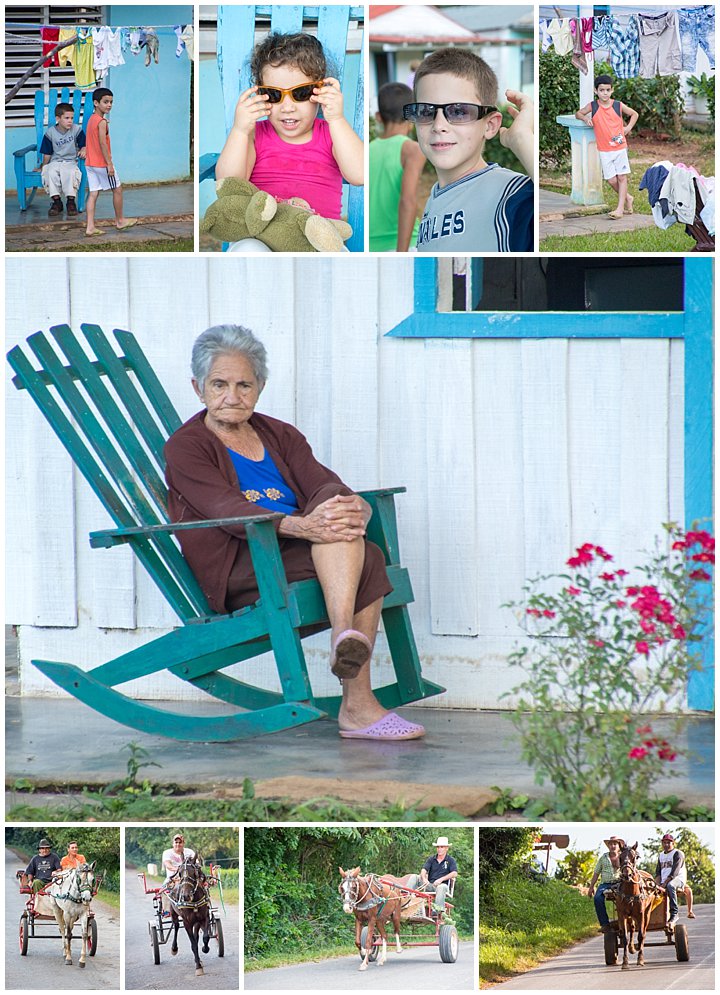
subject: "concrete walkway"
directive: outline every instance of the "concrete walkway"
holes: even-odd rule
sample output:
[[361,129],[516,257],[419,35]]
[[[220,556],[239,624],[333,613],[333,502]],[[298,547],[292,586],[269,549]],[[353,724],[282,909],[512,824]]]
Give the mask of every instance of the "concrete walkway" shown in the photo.
[[611,208],[607,204],[587,207],[573,203],[569,196],[540,188],[539,197],[539,232],[541,240],[552,235],[569,236],[630,231],[654,227],[654,221],[651,215],[634,214],[624,215],[622,219],[615,220],[608,217],[608,212]]
[[140,251],[144,243],[150,241],[168,241],[168,250],[172,251],[172,243],[182,238],[192,238],[194,230],[194,187],[192,181],[151,186],[126,187],[124,191],[124,212],[128,218],[138,218],[138,226],[119,233],[112,223],[113,218],[112,197],[107,193],[99,197],[96,212],[98,227],[106,229],[106,236],[89,239],[84,236],[85,214],[69,220],[64,214],[54,220],[48,217],[49,199],[42,190],[37,192],[33,201],[25,212],[20,210],[16,195],[6,195],[6,251],[60,251],[89,244],[111,251],[113,242],[135,243]]

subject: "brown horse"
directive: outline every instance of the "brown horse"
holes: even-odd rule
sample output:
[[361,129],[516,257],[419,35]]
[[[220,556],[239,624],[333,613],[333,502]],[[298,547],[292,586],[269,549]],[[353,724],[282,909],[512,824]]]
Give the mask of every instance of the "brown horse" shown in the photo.
[[647,932],[654,899],[655,884],[650,876],[637,869],[636,864],[638,855],[637,842],[631,847],[626,846],[621,849],[619,857],[620,869],[620,878],[616,886],[615,895],[619,931],[623,941],[623,953],[622,970],[629,969],[628,954],[635,952],[632,933],[637,932],[637,966],[644,966],[644,943]]
[[[339,869],[342,879],[338,889],[342,898],[344,912],[355,914],[355,944],[363,958],[359,970],[366,971],[373,944],[373,939],[376,925],[382,941],[382,947],[378,961],[378,966],[382,966],[386,960],[387,946],[385,924],[391,918],[394,929],[397,953],[401,953],[400,932],[401,894],[391,883],[382,881],[377,875],[371,874],[362,877],[359,867],[346,871],[341,866]],[[364,955],[361,942],[362,926],[367,925]]]
[[179,869],[171,876],[166,885],[171,908],[173,935],[171,954],[176,955],[178,951],[178,932],[181,919],[190,942],[196,967],[195,975],[204,975],[204,970],[199,954],[199,935],[202,930],[203,937],[202,953],[209,953],[210,903],[206,876],[202,870],[202,858],[198,856],[184,860]]

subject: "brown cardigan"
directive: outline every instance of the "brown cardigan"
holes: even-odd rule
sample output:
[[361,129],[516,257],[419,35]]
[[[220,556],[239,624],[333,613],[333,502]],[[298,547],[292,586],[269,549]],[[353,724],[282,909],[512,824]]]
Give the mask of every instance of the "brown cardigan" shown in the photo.
[[[205,410],[188,419],[168,440],[164,448],[166,463],[165,475],[169,490],[168,506],[171,520],[176,522],[268,514],[268,509],[245,499],[240,489],[236,472],[225,445],[205,425]],[[305,437],[292,425],[255,412],[249,420],[282,476],[295,494],[301,515],[317,490],[329,483],[344,485],[338,476],[316,460]],[[229,575],[246,532],[240,525],[178,533],[182,551],[214,611],[224,613]]]

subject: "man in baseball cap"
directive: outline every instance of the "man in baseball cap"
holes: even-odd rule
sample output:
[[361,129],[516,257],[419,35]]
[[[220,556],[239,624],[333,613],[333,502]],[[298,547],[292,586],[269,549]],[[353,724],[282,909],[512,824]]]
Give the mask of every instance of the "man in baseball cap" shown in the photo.
[[[619,856],[621,851],[626,845],[623,839],[614,835],[603,841],[609,851],[598,858],[589,886],[589,896],[594,899],[595,912],[602,932],[607,932],[609,928],[609,921],[604,896],[606,891],[613,887],[619,878],[620,870]],[[600,882],[596,890],[595,885],[599,878]]]
[[[674,838],[672,834],[668,833],[663,836],[661,841],[662,851],[659,855],[655,870],[655,881],[664,888],[668,896],[669,912],[668,925],[674,926],[679,918],[679,910],[677,900],[677,891],[686,892],[687,886],[687,871],[684,852],[676,847]],[[694,918],[694,913],[691,914],[691,897],[688,901],[688,915]]]

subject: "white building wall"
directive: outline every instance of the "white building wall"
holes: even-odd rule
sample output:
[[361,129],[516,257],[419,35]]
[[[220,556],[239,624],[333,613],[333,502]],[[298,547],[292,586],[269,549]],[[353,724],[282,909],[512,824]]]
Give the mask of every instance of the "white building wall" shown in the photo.
[[[412,311],[413,263],[411,259],[159,258],[63,258],[51,256],[7,260],[7,348],[34,332],[62,322],[129,328],[135,333],[183,418],[197,410],[189,379],[189,353],[194,336],[210,325],[228,320],[252,327],[268,347],[271,375],[259,409],[295,423],[308,437],[317,455],[356,489],[403,484],[408,492],[397,499],[402,557],[411,574],[416,600],[410,611],[426,676],[448,687],[448,693],[425,704],[462,707],[507,707],[500,695],[518,681],[505,660],[521,635],[515,617],[500,605],[519,596],[526,576],[559,570],[575,546],[592,540],[615,554],[617,565],[631,566],[668,519],[682,520],[682,343],[665,340],[416,340],[387,338],[384,334]],[[87,535],[111,523],[31,401],[7,379],[7,622],[20,626],[21,680],[26,693],[56,693],[29,661],[34,658],[66,661],[88,669],[159,635],[173,625],[173,614],[128,549],[90,550]],[[166,674],[122,688],[145,697],[195,697],[201,693]],[[327,675],[327,635],[319,634],[306,643],[317,692],[331,692],[337,684]],[[261,659],[236,668],[245,679],[267,683],[268,661]],[[378,680],[390,677],[382,637],[375,666]]]

